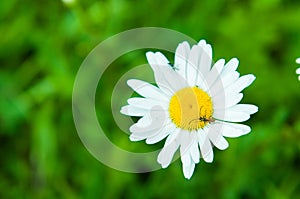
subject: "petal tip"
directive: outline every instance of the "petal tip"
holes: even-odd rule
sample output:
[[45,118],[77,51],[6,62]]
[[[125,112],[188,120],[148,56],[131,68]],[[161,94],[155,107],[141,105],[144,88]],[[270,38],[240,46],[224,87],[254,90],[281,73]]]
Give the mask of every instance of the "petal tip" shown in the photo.
[[205,39],[201,39],[198,43],[199,46],[203,46],[206,45],[206,40]]
[[150,144],[148,145],[154,144],[158,142],[160,142],[154,139],[151,139],[147,138],[146,140],[146,144]]
[[257,77],[252,74],[249,74],[249,78],[251,82],[252,83],[256,78]]
[[253,110],[251,114],[253,114],[257,112],[258,112],[259,108],[257,107],[259,106],[253,105]]
[[191,163],[188,165],[183,165],[183,173],[185,178],[189,180],[192,176],[194,172],[195,167],[195,163]]
[[128,86],[132,88],[132,86],[133,88],[136,83],[136,80],[134,79],[128,79],[130,80],[126,80],[128,81],[126,82]]
[[234,57],[230,60],[236,62],[236,63],[240,63],[239,62],[238,58]]
[[149,52],[146,52],[146,57],[153,56],[155,53],[151,51],[147,51]]
[[203,158],[206,163],[212,163],[214,158],[212,151],[211,153],[204,155]]
[[134,134],[132,134],[129,136],[129,140],[133,142],[134,142],[142,140],[142,138],[135,137]]
[[181,42],[178,46],[183,46],[190,47],[189,43],[186,41]]
[[128,110],[127,106],[122,106],[124,107],[121,107],[120,113],[124,114],[124,115],[128,114]]
[[224,145],[223,145],[218,149],[222,150],[226,150],[229,146],[229,143],[227,141],[225,145],[225,142]]

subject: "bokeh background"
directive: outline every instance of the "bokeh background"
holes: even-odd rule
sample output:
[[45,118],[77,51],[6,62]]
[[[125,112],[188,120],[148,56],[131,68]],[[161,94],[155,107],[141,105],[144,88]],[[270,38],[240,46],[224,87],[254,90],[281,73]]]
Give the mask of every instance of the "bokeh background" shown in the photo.
[[[300,84],[295,73],[296,66],[295,59],[300,56],[300,2],[296,0],[214,0],[186,1],[182,0],[162,1],[113,0],[107,1],[77,0],[71,1],[51,0],[32,1],[2,0],[0,4],[0,178],[0,198],[143,198],[227,198],[258,198],[287,199],[300,198],[300,104]],[[85,148],[77,135],[72,116],[72,89],[76,73],[85,57],[100,42],[113,35],[125,30],[145,26],[155,26],[173,29],[188,35],[197,40],[204,38],[213,45],[214,59],[224,58],[228,61],[232,57],[238,57],[240,61],[239,72],[243,74],[254,73],[257,78],[253,85],[245,90],[243,102],[259,105],[259,112],[245,123],[252,127],[251,134],[235,139],[229,139],[230,147],[224,151],[214,149],[215,157],[213,164],[202,163],[198,164],[191,180],[184,179],[180,160],[176,161],[168,168],[149,173],[139,174],[124,173],[110,168],[97,161]],[[113,87],[118,78],[137,64],[147,63],[143,51],[132,53],[119,59],[108,69],[107,74],[98,87],[96,107],[101,107],[99,122],[103,125],[108,137],[121,146],[131,148],[136,151],[151,151],[163,145],[147,145],[143,142],[131,143],[128,138],[115,124],[110,108],[110,98]]]

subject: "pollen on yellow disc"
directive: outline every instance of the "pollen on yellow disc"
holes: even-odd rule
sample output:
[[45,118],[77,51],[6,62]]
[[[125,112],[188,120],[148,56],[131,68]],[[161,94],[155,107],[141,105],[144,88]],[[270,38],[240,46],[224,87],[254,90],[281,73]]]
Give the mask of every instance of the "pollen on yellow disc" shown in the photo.
[[205,117],[207,119],[212,118],[213,110],[212,101],[210,97],[206,92],[201,89],[197,87],[188,87],[180,90],[175,93],[172,97],[170,101],[169,107],[169,111],[170,117],[174,124],[179,128],[190,131],[195,130],[202,128],[210,122],[204,120]]

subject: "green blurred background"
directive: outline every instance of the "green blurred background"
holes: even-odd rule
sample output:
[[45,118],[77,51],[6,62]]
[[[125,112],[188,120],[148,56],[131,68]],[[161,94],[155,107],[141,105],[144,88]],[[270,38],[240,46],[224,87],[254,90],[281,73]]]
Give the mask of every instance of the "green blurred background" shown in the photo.
[[[300,84],[295,73],[296,66],[295,59],[300,56],[300,1],[294,0],[239,0],[163,1],[112,0],[108,1],[76,0],[72,3],[65,3],[59,0],[24,1],[10,0],[1,0],[0,5],[0,93],[0,198],[185,198],[270,198],[275,199],[300,198],[300,116],[299,112]],[[113,35],[125,30],[145,26],[155,26],[173,29],[188,35],[197,40],[204,38],[213,45],[214,59],[224,58],[228,61],[232,57],[238,57],[240,61],[239,71],[241,74],[254,73],[258,79],[243,92],[245,96],[242,102],[259,105],[259,112],[245,123],[253,127],[250,134],[237,139],[229,139],[230,147],[224,151],[215,150],[215,163],[209,164],[202,162],[198,164],[191,180],[184,179],[180,160],[173,163],[169,168],[143,174],[131,174],[114,170],[100,163],[85,149],[76,132],[72,116],[72,88],[76,73],[87,54],[100,42]],[[147,145],[143,142],[131,143],[128,138],[115,124],[110,111],[110,97],[114,84],[121,75],[138,63],[146,63],[144,52],[137,52],[116,61],[107,74],[115,74],[101,81],[101,89],[97,106],[101,106],[104,112],[101,123],[115,142],[130,146],[137,145],[136,151],[150,151],[158,148],[162,145]]]

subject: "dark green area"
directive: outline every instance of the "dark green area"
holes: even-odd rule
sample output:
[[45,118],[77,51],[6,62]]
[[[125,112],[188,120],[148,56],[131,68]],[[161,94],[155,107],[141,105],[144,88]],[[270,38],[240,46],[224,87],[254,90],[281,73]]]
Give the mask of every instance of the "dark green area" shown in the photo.
[[[116,0],[106,1],[78,0],[73,4],[66,4],[58,0],[29,1],[4,0],[0,2],[0,166],[0,198],[154,198],[223,198],[227,199],[242,198],[258,198],[285,199],[300,198],[300,104],[300,84],[295,73],[296,66],[295,59],[300,56],[300,2],[295,0],[227,0],[185,1],[181,0],[169,1],[128,1]],[[199,163],[191,180],[184,179],[180,161],[176,161],[166,169],[144,174],[133,174],[116,171],[98,162],[83,146],[76,132],[72,116],[72,88],[76,73],[85,57],[98,43],[115,34],[128,29],[145,26],[155,26],[173,29],[188,35],[197,40],[204,38],[213,45],[214,59],[224,58],[228,61],[232,57],[238,57],[240,61],[239,72],[243,74],[251,73],[257,76],[256,82],[244,91],[243,103],[252,103],[259,106],[259,112],[245,123],[252,127],[251,134],[235,139],[229,139],[230,147],[224,151],[214,149],[215,157],[213,164]],[[162,146],[130,142],[128,138],[115,124],[110,112],[110,97],[115,81],[120,76],[136,64],[147,63],[143,51],[115,62],[113,67],[106,73],[115,74],[99,83],[103,85],[97,94],[99,100],[97,105],[102,107],[101,122],[112,140],[137,151],[150,151]]]

